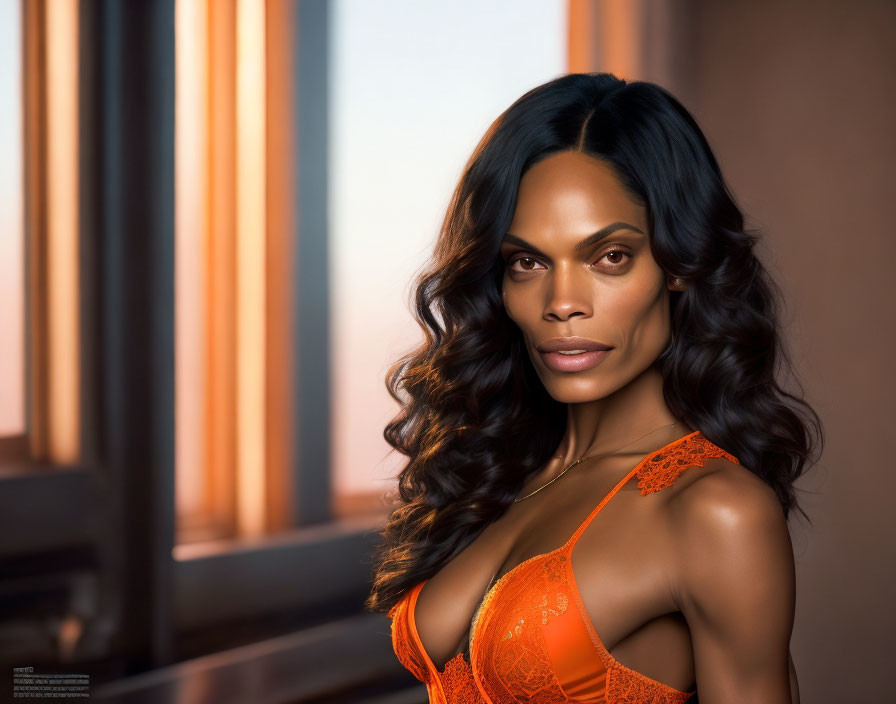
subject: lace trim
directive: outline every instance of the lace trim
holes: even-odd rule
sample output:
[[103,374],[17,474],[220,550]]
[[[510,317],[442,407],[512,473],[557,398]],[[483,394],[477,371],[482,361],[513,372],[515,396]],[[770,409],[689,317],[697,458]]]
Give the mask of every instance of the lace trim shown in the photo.
[[615,704],[682,704],[687,701],[693,696],[695,692],[682,692],[655,681],[616,662],[609,670],[607,674],[607,690],[606,701]]
[[683,471],[694,466],[704,466],[705,461],[712,458],[724,458],[738,464],[737,458],[715,445],[701,433],[698,432],[687,437],[681,442],[647,459],[637,473],[638,485],[642,495],[646,495],[658,491],[671,485]]
[[438,674],[444,696],[444,701],[437,704],[488,704],[488,702],[481,694],[469,664],[463,657],[461,652],[447,662],[442,672]]
[[393,607],[390,611],[391,619],[391,632],[393,649],[397,657],[403,666],[410,671],[412,675],[420,681],[428,684],[430,680],[427,655],[417,646],[411,631],[411,626],[408,616],[408,608],[416,587],[402,597]]

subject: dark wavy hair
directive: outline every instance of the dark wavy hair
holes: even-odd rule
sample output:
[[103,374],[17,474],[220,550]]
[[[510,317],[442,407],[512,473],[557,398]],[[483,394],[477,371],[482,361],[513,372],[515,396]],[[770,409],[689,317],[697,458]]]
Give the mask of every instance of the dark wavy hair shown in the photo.
[[[432,575],[504,513],[527,480],[547,462],[565,432],[567,406],[548,395],[529,358],[520,329],[509,319],[500,296],[504,265],[498,250],[514,213],[520,179],[529,167],[550,155],[572,149],[609,163],[634,201],[647,208],[651,253],[662,270],[687,282],[684,291],[670,291],[671,341],[656,362],[664,378],[664,399],[674,415],[729,452],[774,489],[787,516],[797,504],[793,483],[816,458],[811,450],[824,440],[820,418],[804,399],[779,331],[780,291],[754,253],[758,234],[745,230],[743,217],[726,185],[710,147],[691,114],[665,89],[647,81],[626,81],[607,73],[572,73],[556,78],[523,94],[490,126],[468,161],[449,204],[431,262],[415,279],[415,316],[426,334],[424,343],[390,367],[386,387],[402,409],[383,431],[388,444],[409,458],[398,476],[397,499],[374,554],[373,586],[364,608],[386,614],[406,590]],[[786,391],[775,379],[782,366],[796,382],[797,394]]]

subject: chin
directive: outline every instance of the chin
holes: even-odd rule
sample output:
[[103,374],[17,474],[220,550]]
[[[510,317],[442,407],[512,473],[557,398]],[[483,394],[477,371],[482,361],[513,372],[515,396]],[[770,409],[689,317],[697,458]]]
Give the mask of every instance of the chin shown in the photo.
[[582,373],[576,375],[579,378],[572,378],[574,375],[567,375],[566,379],[560,378],[563,374],[549,370],[543,373],[556,378],[541,377],[543,385],[550,396],[559,403],[583,403],[595,401],[609,396],[624,385],[624,380],[605,377],[601,378],[597,375],[588,378]]

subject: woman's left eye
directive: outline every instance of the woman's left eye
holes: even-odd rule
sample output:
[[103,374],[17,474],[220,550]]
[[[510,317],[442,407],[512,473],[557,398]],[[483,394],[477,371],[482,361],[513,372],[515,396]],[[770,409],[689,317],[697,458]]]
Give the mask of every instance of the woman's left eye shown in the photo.
[[[598,261],[607,257],[611,255],[623,255],[631,259],[632,255],[624,250],[620,249],[614,249],[616,250],[611,250],[603,254]],[[618,259],[610,262],[612,264],[619,266],[625,263],[626,260]]]

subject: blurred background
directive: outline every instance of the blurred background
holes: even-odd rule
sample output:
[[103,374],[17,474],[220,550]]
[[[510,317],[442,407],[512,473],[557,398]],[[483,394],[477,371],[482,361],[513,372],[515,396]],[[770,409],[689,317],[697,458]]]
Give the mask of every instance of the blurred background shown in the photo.
[[896,155],[896,3],[883,0],[131,0],[0,0],[0,701],[13,696],[13,667],[86,675],[93,700],[150,704],[337,702],[423,704],[426,690],[394,658],[387,617],[362,611],[371,578],[370,551],[389,508],[383,499],[404,459],[389,450],[381,431],[397,410],[383,384],[388,364],[421,339],[407,303],[412,275],[426,262],[462,165],[489,124],[524,91],[567,72],[600,71],[657,82],[679,98],[700,123],[750,224],[764,234],[760,255],[784,288],[784,330],[807,397],[826,422],[827,442],[822,460],[798,484],[812,524],[792,519],[799,594],[792,648],[804,702],[892,702],[896,632],[891,596],[896,592],[896,463],[887,440],[895,419],[892,168]]

